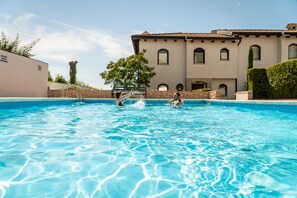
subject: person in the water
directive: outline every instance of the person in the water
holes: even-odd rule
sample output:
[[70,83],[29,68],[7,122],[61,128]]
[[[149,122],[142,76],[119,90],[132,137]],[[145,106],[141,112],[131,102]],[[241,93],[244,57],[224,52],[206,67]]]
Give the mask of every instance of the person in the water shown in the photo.
[[170,104],[176,106],[182,105],[183,103],[183,101],[181,99],[180,93],[176,92],[173,97],[173,99],[168,102]]
[[122,95],[122,92],[116,92],[116,105],[119,106],[124,106],[124,104],[125,106],[124,101],[131,97],[132,93],[132,92],[131,90],[128,94],[124,95]]

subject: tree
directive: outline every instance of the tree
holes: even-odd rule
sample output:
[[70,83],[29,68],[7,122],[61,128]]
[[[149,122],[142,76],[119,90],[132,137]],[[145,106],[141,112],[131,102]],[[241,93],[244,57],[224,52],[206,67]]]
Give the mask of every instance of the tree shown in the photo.
[[48,71],[48,80],[49,82],[53,82],[53,79],[51,75],[50,71]]
[[154,72],[154,68],[148,66],[148,61],[144,56],[144,52],[138,54],[129,56],[129,57],[119,59],[117,62],[110,62],[107,66],[107,71],[100,73],[100,76],[105,80],[105,84],[111,84],[111,86],[121,86],[126,87],[133,86],[131,87],[140,86],[144,86],[149,87],[150,85],[150,80],[156,73]]
[[76,66],[78,62],[76,61],[70,61],[69,63],[70,69],[70,73],[69,71],[70,77],[70,84],[76,84],[76,72],[77,74]]
[[21,41],[19,37],[19,33],[14,40],[10,40],[2,31],[2,34],[0,42],[0,49],[5,51],[13,53],[26,57],[30,58],[34,56],[31,52],[33,48],[40,39],[35,40],[32,42],[23,46],[19,46]]
[[63,76],[59,74],[58,74],[55,79],[55,82],[60,83],[67,83],[67,82]]
[[253,67],[253,51],[252,46],[249,50],[248,59],[248,69],[254,68]]

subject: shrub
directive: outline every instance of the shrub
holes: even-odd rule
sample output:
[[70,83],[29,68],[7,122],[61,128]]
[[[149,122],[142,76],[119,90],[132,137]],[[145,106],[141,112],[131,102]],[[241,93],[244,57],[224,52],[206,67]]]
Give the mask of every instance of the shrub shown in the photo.
[[48,80],[49,82],[53,82],[53,79],[51,75],[50,71],[48,71]]
[[67,83],[67,82],[63,76],[59,74],[58,74],[55,79],[55,82],[60,83]]
[[297,98],[297,59],[293,59],[295,60],[290,60],[285,62],[274,65],[265,69],[248,69],[248,88],[253,91],[254,98]]
[[267,68],[267,75],[271,89],[271,97],[274,98],[297,98],[297,59],[293,59],[295,60],[290,60]]
[[212,91],[212,89],[210,88],[199,88],[201,89],[192,90],[193,92],[206,91]]
[[256,68],[252,69],[248,69],[247,75],[248,77],[248,90],[252,90],[253,92],[253,97],[256,98],[266,98],[268,97],[269,89],[269,84],[267,76],[266,69],[264,68],[258,69],[260,68]]

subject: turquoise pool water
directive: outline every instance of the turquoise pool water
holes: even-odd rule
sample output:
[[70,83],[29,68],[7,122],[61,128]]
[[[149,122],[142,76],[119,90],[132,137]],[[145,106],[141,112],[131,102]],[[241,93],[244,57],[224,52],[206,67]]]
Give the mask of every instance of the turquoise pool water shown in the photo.
[[53,102],[20,102],[0,103],[0,197],[211,197],[297,197],[297,106],[284,105],[278,106],[273,105],[241,104],[218,102],[194,101],[186,101],[185,106],[181,108],[174,108],[166,105],[164,101],[146,101],[145,106],[135,101],[129,101],[125,107],[115,107],[112,101],[88,101],[84,104],[69,101]]

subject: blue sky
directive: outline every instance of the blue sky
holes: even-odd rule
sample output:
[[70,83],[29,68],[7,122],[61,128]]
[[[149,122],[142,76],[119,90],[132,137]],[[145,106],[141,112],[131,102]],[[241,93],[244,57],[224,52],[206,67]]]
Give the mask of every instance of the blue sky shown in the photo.
[[297,0],[171,0],[100,0],[52,0],[48,1],[42,0],[3,0],[1,4],[0,23],[0,30],[13,39],[19,33],[24,44],[41,37],[41,41],[34,47],[35,59],[49,63],[49,69],[54,77],[59,73],[69,79],[69,68],[68,61],[77,60],[78,80],[82,81],[98,88],[111,88],[105,85],[99,74],[104,71],[108,62],[133,54],[133,48],[131,42],[131,35],[147,31],[151,33],[170,32],[209,32],[214,29],[284,29],[287,23],[297,23]]

